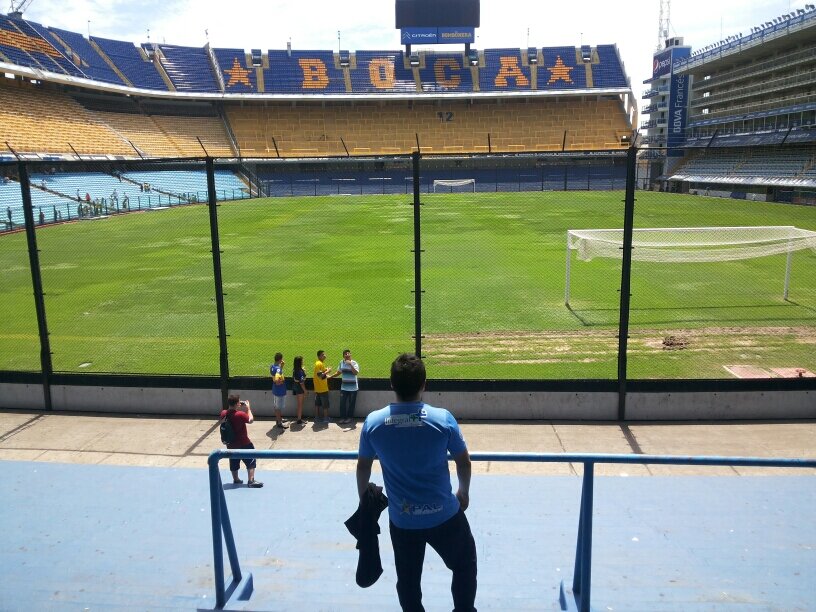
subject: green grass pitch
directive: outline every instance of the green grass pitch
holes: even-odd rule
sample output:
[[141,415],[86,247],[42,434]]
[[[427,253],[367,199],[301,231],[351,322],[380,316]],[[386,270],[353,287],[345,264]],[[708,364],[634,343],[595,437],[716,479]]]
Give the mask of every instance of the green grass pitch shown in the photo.
[[[563,305],[567,229],[623,227],[623,192],[551,192],[422,195],[423,348],[432,378],[615,378],[620,264],[613,260],[572,261],[571,310]],[[230,367],[231,375],[266,375],[274,352],[283,351],[289,371],[294,355],[303,355],[309,371],[317,349],[326,349],[330,362],[338,362],[343,348],[351,348],[364,376],[385,377],[395,354],[414,350],[414,296],[413,213],[409,196],[279,198],[228,202],[218,208]],[[218,371],[217,325],[207,207],[199,205],[40,228],[37,234],[55,371],[217,375]],[[805,251],[795,253],[789,301],[782,300],[785,255],[727,263],[633,264],[629,375],[634,378],[729,378],[723,366],[739,364],[769,368],[800,367],[816,372],[816,253]],[[789,225],[816,231],[816,208],[643,192],[637,194],[635,227]],[[39,370],[39,343],[24,233],[0,236],[2,322],[0,326],[0,370]]]

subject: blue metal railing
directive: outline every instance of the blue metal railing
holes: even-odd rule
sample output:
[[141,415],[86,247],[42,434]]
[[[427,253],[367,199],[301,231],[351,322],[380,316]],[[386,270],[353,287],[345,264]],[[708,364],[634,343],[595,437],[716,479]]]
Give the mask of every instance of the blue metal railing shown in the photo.
[[[590,610],[594,464],[630,464],[809,468],[816,468],[816,459],[755,458],[750,457],[687,456],[599,454],[508,453],[471,453],[471,460],[478,461],[552,463],[583,463],[582,488],[574,572],[571,590],[562,582],[560,586],[560,602],[563,610],[575,609],[585,612]],[[253,588],[251,573],[244,577],[241,571],[219,469],[219,461],[226,458],[255,459],[312,459],[357,460],[357,453],[352,451],[321,451],[299,450],[281,451],[265,450],[215,450],[208,457],[216,598],[216,607],[221,609],[234,594],[238,600],[248,600]],[[226,544],[233,580],[229,588],[225,587],[223,555],[223,543]]]

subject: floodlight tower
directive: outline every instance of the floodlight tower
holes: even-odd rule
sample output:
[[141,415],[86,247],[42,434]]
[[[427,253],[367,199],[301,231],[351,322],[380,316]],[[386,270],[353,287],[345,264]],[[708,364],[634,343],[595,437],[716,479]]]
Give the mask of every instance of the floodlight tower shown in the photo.
[[656,49],[658,51],[664,48],[665,41],[669,34],[669,30],[671,7],[671,0],[659,0],[659,12],[658,39]]
[[23,11],[34,1],[32,0],[21,0],[17,2],[11,0],[10,5],[10,9],[8,15],[12,18],[21,19]]

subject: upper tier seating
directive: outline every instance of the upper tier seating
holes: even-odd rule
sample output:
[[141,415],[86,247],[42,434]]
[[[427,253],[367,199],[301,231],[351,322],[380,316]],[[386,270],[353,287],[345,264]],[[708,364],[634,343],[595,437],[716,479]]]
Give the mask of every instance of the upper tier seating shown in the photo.
[[[580,48],[564,47],[488,49],[482,52],[481,66],[472,68],[462,52],[422,52],[420,67],[407,67],[403,50],[341,52],[349,61],[346,67],[340,66],[340,54],[327,50],[270,50],[259,68],[251,65],[243,49],[212,49],[223,77],[225,93],[318,94],[356,94],[427,93],[480,91],[491,92],[627,87],[627,81],[615,45],[584,46]],[[82,35],[54,28],[50,32],[41,25],[0,16],[0,59],[49,71],[88,77],[117,84],[122,80],[105,60],[105,55],[136,88],[167,90],[168,86],[146,51],[129,42],[91,37],[91,45]],[[161,44],[157,55],[163,69],[177,91],[211,93],[221,90],[206,48]],[[66,44],[78,57],[76,66],[62,54]],[[535,53],[540,62],[529,64],[527,53]]]
[[520,49],[490,49],[484,51],[484,66],[479,73],[479,86],[482,91],[498,91],[531,90],[531,67],[523,65]]
[[463,53],[425,53],[425,68],[420,68],[419,73],[422,84],[422,92],[468,92],[473,91],[473,84],[471,70],[466,61]]
[[417,91],[416,85],[412,71],[404,67],[403,53],[399,51],[357,51],[356,56],[356,69],[350,71],[352,91],[356,93],[409,93]]
[[593,81],[595,87],[627,87],[626,77],[624,73],[614,45],[598,45],[597,50],[599,64],[592,65]]
[[[121,85],[125,84],[116,72],[109,66],[85,37],[79,34],[56,28],[50,28],[47,33],[53,38],[55,46],[60,47],[60,40],[68,46],[72,52],[78,56],[82,70],[89,78]],[[67,50],[68,57],[72,57]]]
[[75,66],[56,48],[39,33],[46,30],[40,24],[9,18],[0,14],[0,54],[4,55],[10,61],[19,65],[40,69],[51,72],[76,76],[85,76],[82,72]]
[[164,58],[162,65],[178,91],[219,92],[219,88],[214,77],[207,52],[202,48],[176,46],[163,44],[159,46]]
[[225,104],[228,117],[243,156],[276,156],[275,144],[282,157],[334,155],[345,155],[341,137],[352,155],[408,153],[415,150],[417,134],[424,154],[488,152],[488,133],[492,152],[542,151],[560,151],[566,134],[566,150],[589,150],[621,148],[620,137],[631,133],[619,99],[577,99],[547,98],[527,101],[508,100],[498,103],[485,100],[472,103],[450,100],[441,105],[430,102],[392,103],[362,102],[351,107],[345,104],[304,104],[296,106],[277,104],[249,106]]
[[542,48],[543,65],[539,65],[538,78],[538,89],[582,89],[588,87],[585,65],[577,62],[576,48],[568,46]]
[[246,55],[244,51],[240,49],[213,49],[220,68],[223,74],[225,87],[225,92],[246,93],[252,93],[258,91],[256,72],[255,68],[246,67]]
[[294,51],[290,53],[284,50],[269,50],[269,68],[263,70],[265,89],[266,93],[283,93],[287,94],[300,93],[310,94],[331,93],[346,93],[343,71],[335,66],[333,53],[329,51]]
[[141,51],[132,43],[96,37],[90,39],[106,54],[122,73],[132,82],[135,87],[149,89],[154,89],[167,91],[167,87],[153,63],[145,57]]

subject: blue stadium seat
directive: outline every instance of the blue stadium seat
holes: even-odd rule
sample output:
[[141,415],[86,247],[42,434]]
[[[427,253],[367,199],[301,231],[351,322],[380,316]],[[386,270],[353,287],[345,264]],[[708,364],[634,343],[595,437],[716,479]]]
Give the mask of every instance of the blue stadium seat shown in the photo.
[[97,37],[90,37],[114,63],[121,72],[132,82],[135,87],[168,91],[167,87],[151,61],[143,59],[137,48],[133,43]]
[[162,44],[159,47],[164,57],[162,64],[171,80],[178,91],[203,92],[216,92],[220,91],[212,70],[207,52],[204,48],[186,47]]

